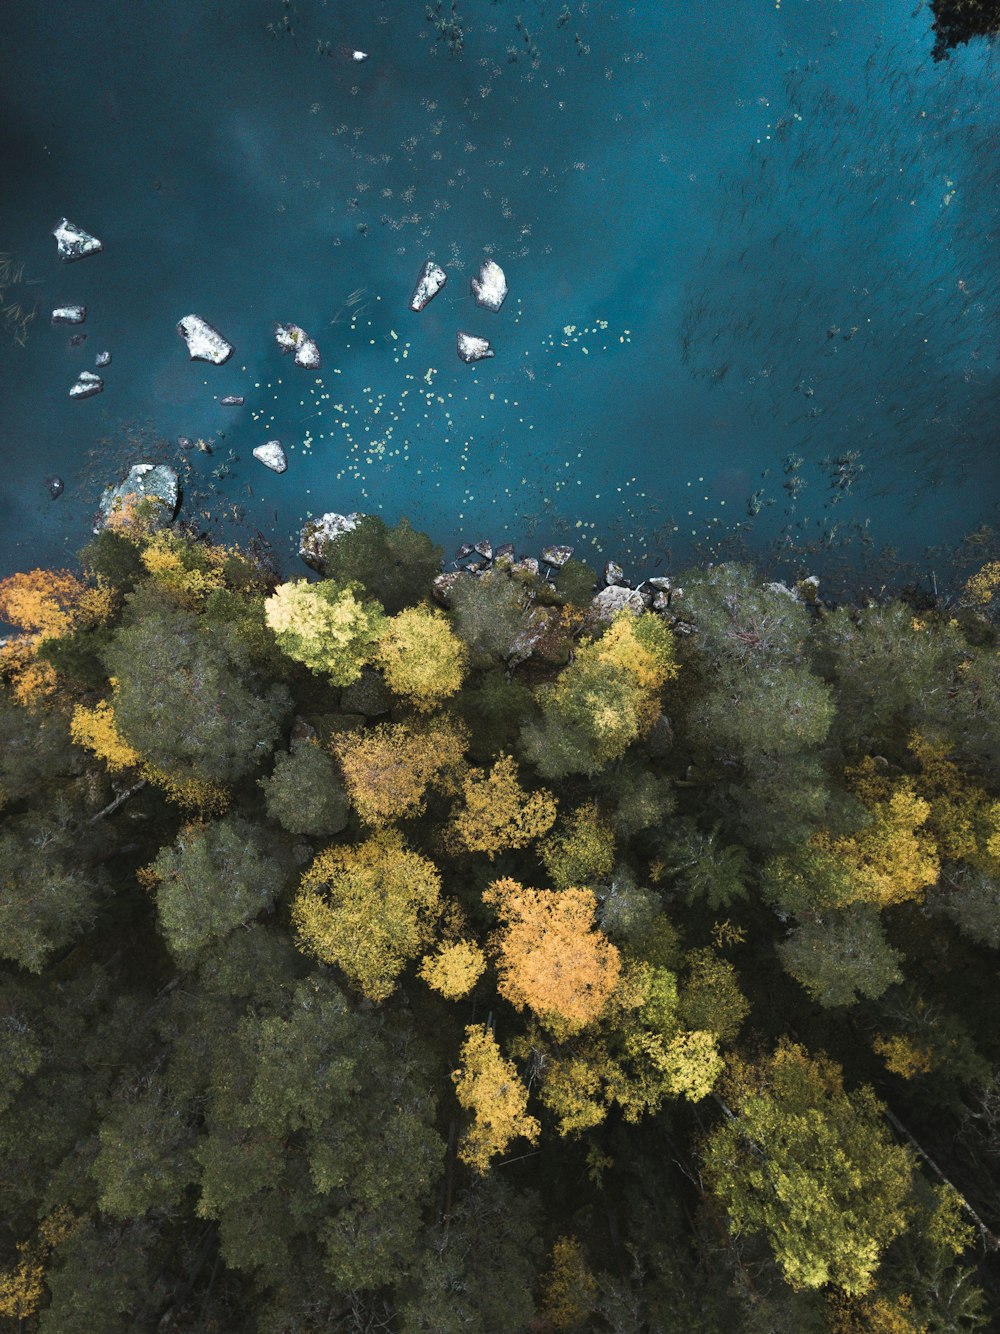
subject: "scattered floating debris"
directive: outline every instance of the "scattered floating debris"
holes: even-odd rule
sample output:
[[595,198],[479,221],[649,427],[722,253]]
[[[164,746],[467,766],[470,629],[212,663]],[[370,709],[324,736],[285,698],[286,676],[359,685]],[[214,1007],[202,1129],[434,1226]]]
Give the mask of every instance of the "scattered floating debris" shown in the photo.
[[487,339],[459,331],[457,335],[457,352],[460,359],[466,363],[473,363],[496,355]]
[[45,479],[45,485],[49,493],[51,499],[56,499],[64,492],[64,483],[62,479],[55,474]]
[[423,266],[410,299],[409,308],[416,313],[421,312],[446,283],[447,277],[446,271],[433,261],[427,260]]
[[101,377],[89,371],[82,371],[79,375],[77,380],[69,391],[69,396],[74,399],[85,399],[100,393],[104,387],[104,382]]
[[283,353],[294,352],[294,363],[305,369],[316,370],[320,368],[321,362],[320,353],[317,345],[299,325],[275,323],[274,328],[275,339]]
[[86,307],[81,305],[69,305],[55,308],[52,312],[51,319],[52,324],[79,324],[84,322],[86,318]]
[[252,452],[255,458],[266,467],[277,473],[284,473],[287,468],[287,459],[280,441],[272,440],[256,447]]
[[221,406],[243,406],[245,402],[245,397],[241,395],[227,395],[220,398],[219,402]]
[[65,261],[73,261],[104,250],[103,245],[98,238],[78,227],[64,217],[57,224],[52,233],[56,240],[60,257]]
[[232,356],[234,348],[217,330],[197,315],[190,315],[181,319],[176,326],[178,334],[185,339],[191,359],[206,361],[218,365],[222,364]]
[[478,305],[495,312],[499,311],[508,293],[507,282],[502,268],[493,260],[487,260],[481,265],[479,277],[471,280],[470,287]]
[[95,365],[99,368],[103,368],[111,364],[112,358],[111,352],[106,350],[97,354],[95,361]]

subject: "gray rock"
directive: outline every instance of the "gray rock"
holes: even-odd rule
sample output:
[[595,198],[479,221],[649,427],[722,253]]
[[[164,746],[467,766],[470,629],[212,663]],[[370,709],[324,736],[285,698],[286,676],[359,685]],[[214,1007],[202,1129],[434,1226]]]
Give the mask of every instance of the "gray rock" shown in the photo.
[[542,560],[548,564],[557,568],[564,566],[573,555],[574,548],[566,545],[554,545],[543,548],[542,553]]
[[460,359],[467,364],[475,363],[481,360],[494,357],[495,354],[488,340],[474,335],[459,331],[457,335],[457,352]]
[[318,346],[301,327],[295,324],[275,323],[274,328],[275,339],[283,353],[293,352],[295,364],[306,369],[315,370],[320,368],[321,358]]
[[488,562],[493,559],[493,548],[490,540],[483,540],[475,544],[474,550]]
[[101,377],[89,371],[81,371],[76,382],[70,387],[69,396],[74,399],[82,400],[103,392],[104,383]]
[[492,260],[487,260],[481,266],[478,279],[473,278],[470,285],[477,304],[494,312],[499,311],[508,293],[508,288],[504,273],[500,266]]
[[522,574],[536,577],[539,573],[539,561],[533,557],[524,557],[519,560],[514,562],[511,568],[511,573],[514,575]]
[[320,574],[324,574],[323,550],[326,545],[345,533],[353,530],[364,515],[358,512],[345,515],[334,512],[327,512],[319,516],[308,520],[301,529],[299,541],[299,557],[310,567]]
[[63,261],[73,261],[101,251],[103,246],[100,240],[77,226],[64,217],[57,224],[52,233],[57,241],[58,252]]
[[50,321],[54,324],[82,324],[86,318],[86,307],[82,305],[69,305],[53,309]]
[[99,368],[103,368],[111,364],[112,360],[112,354],[106,350],[97,354],[95,361],[95,365]]
[[665,576],[655,576],[646,580],[646,583],[655,590],[669,593],[672,588],[672,582],[670,578]]
[[51,499],[56,499],[64,492],[64,483],[62,479],[55,474],[45,479],[45,485],[49,493]]
[[447,280],[447,275],[444,269],[431,260],[427,260],[423,265],[409,302],[409,307],[412,311],[420,313],[444,286]]
[[223,364],[232,356],[234,348],[216,329],[197,315],[189,315],[180,320],[176,326],[178,334],[185,340],[191,359],[201,360],[218,365]]
[[156,502],[154,513],[156,526],[163,526],[172,522],[179,504],[178,474],[169,465],[144,463],[133,466],[123,481],[116,486],[110,486],[105,489],[100,500],[100,511],[95,522],[94,532],[98,533],[106,526],[111,515],[127,502],[134,502],[148,499]]
[[782,582],[772,582],[764,585],[764,590],[770,592],[788,597],[789,599],[796,600],[796,594],[787,585]]
[[191,438],[181,435],[176,437],[176,442],[179,448],[186,450],[190,449],[194,447],[194,442]]
[[619,586],[610,586],[600,591],[592,600],[585,619],[585,625],[609,624],[619,612],[626,610],[638,616],[647,608],[640,592]]
[[495,559],[500,559],[509,557],[513,558],[515,554],[515,544],[507,542],[500,545],[496,548],[494,555]]
[[287,469],[287,459],[280,441],[271,440],[253,449],[253,457],[269,469],[277,473],[284,473]]
[[468,542],[463,542],[456,551],[455,560],[462,560],[473,554],[475,550],[474,546]]
[[507,667],[513,667],[528,659],[545,636],[550,627],[550,608],[536,607],[527,615],[524,627],[515,637],[506,656]]
[[663,591],[658,591],[653,595],[652,604],[652,609],[660,613],[664,613],[668,611],[670,606],[670,594]]
[[367,717],[375,717],[388,713],[392,706],[393,701],[392,696],[379,673],[369,666],[365,666],[359,679],[342,690],[340,708],[345,711],[363,714]]
[[245,397],[241,395],[227,395],[220,398],[219,402],[221,406],[233,407],[238,406],[243,406],[245,402]]
[[604,582],[608,585],[624,585],[625,581],[624,576],[624,571],[620,564],[612,560],[606,562],[604,569]]
[[443,572],[435,577],[432,584],[432,594],[435,600],[442,606],[446,608],[450,606],[452,593],[457,583],[461,580],[471,577],[465,570],[455,570],[457,571]]

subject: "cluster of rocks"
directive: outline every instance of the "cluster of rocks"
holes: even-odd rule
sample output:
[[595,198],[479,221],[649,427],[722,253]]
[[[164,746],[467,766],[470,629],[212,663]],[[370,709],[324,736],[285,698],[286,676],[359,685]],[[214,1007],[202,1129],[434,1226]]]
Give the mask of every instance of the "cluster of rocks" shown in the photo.
[[[508,293],[508,287],[503,269],[494,260],[487,260],[481,265],[478,277],[471,280],[470,286],[477,305],[495,312],[499,311]],[[447,283],[447,272],[433,261],[427,260],[422,267],[409,302],[409,309],[417,313],[421,312]],[[460,330],[456,336],[456,348],[459,358],[467,364],[493,357],[495,353],[488,339]]]
[[[100,240],[64,217],[54,227],[52,233],[56,240],[58,253],[64,262],[72,262],[102,251],[104,246]],[[87,399],[103,391],[104,383],[102,377],[90,371],[82,371],[68,392],[73,400]],[[87,308],[76,303],[55,307],[51,313],[52,325],[82,325],[86,320]],[[64,488],[59,478],[54,478],[47,484],[51,498],[57,498]],[[111,363],[111,352],[100,352],[95,360],[97,368],[105,367]],[[87,333],[77,333],[69,340],[74,347],[86,342]]]

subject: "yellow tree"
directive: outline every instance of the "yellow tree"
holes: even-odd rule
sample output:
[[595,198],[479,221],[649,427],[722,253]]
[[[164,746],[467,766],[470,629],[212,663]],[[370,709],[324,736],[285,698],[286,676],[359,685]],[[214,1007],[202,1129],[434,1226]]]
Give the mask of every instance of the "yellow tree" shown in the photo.
[[543,789],[530,793],[520,786],[516,764],[511,756],[502,753],[488,772],[482,769],[471,769],[463,780],[463,803],[452,816],[451,831],[468,851],[486,853],[491,859],[499,852],[525,847],[552,827],[556,814],[556,800],[548,790]]
[[299,580],[280,585],[265,603],[266,620],[282,650],[314,671],[326,674],[335,685],[346,686],[359,678],[363,667],[373,656],[386,618],[378,603],[361,599],[359,586],[323,581],[316,583]]
[[56,672],[50,663],[37,658],[36,651],[43,640],[63,637],[80,627],[101,622],[110,615],[113,599],[109,588],[87,586],[68,571],[36,569],[26,573],[16,573],[0,582],[0,619],[22,629],[22,635],[9,641],[0,651],[0,674],[10,681],[13,695],[20,704],[29,705],[44,700],[55,688]]
[[460,1055],[461,1067],[452,1074],[459,1103],[474,1118],[462,1138],[459,1155],[463,1161],[481,1173],[485,1172],[493,1158],[504,1151],[512,1140],[520,1136],[535,1144],[541,1131],[538,1121],[526,1113],[528,1093],[512,1062],[504,1058],[491,1032],[476,1026],[468,1026]]
[[363,820],[369,825],[382,825],[420,813],[424,808],[428,786],[435,785],[446,791],[455,787],[454,772],[461,764],[468,736],[462,728],[446,719],[438,719],[421,727],[404,724],[382,724],[361,733],[343,733],[335,738],[331,746],[340,762],[351,801]]
[[459,999],[472,990],[485,968],[485,958],[481,949],[474,941],[461,939],[443,944],[432,954],[424,958],[419,969],[420,976],[430,987],[449,999]]
[[569,888],[559,892],[526,888],[511,879],[495,880],[483,895],[483,901],[494,906],[503,925],[490,940],[497,959],[500,993],[519,1008],[529,1008],[556,1036],[575,1033],[598,1018],[617,985],[621,969],[620,953],[594,925],[595,896],[587,889]]
[[304,873],[293,906],[293,920],[300,949],[323,962],[338,966],[356,988],[372,1001],[385,1000],[407,962],[421,953],[431,941],[440,912],[440,876],[431,861],[406,847],[399,833],[384,831],[361,844],[331,846],[318,855]]
[[467,665],[468,653],[465,645],[454,632],[448,620],[440,611],[427,607],[418,607],[404,610],[386,622],[379,637],[375,657],[392,692],[406,697],[419,711],[431,710],[460,689]]

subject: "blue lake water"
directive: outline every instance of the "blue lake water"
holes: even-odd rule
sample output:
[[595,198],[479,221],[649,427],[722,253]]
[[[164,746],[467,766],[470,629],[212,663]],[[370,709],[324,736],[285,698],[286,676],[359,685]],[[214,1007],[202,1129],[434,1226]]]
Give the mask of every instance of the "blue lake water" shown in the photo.
[[[751,550],[784,540],[801,548],[863,539],[910,557],[1000,518],[996,450],[1000,409],[1000,55],[981,42],[934,65],[929,12],[897,0],[737,0],[637,5],[462,0],[464,49],[452,54],[418,2],[139,0],[88,7],[57,1],[9,7],[0,105],[0,250],[18,255],[25,277],[4,299],[39,311],[22,343],[0,332],[0,572],[66,560],[85,538],[101,484],[142,458],[173,461],[185,474],[187,516],[263,531],[284,556],[303,517],[329,509],[407,516],[446,545],[487,536],[529,550],[562,538],[593,559],[615,554],[633,568],[714,553],[740,531]],[[210,320],[237,348],[224,367],[191,362],[174,325],[191,312]],[[321,372],[299,370],[273,343],[274,320],[299,322],[321,345]],[[505,268],[511,292],[500,314],[475,307],[468,282],[489,255]],[[102,238],[104,253],[64,265],[49,233],[62,215]],[[449,271],[448,285],[420,316],[406,309],[416,274],[429,256]],[[101,396],[72,403],[69,386],[103,348],[113,353]],[[89,308],[81,347],[48,321],[52,307],[77,301]],[[467,367],[455,355],[457,329],[490,337],[496,358]],[[284,442],[290,469],[275,477],[250,457],[269,438]],[[214,453],[181,454],[177,435],[210,440]],[[66,493],[50,502],[43,479],[63,476]],[[245,408],[220,407],[224,394],[245,394]]]

